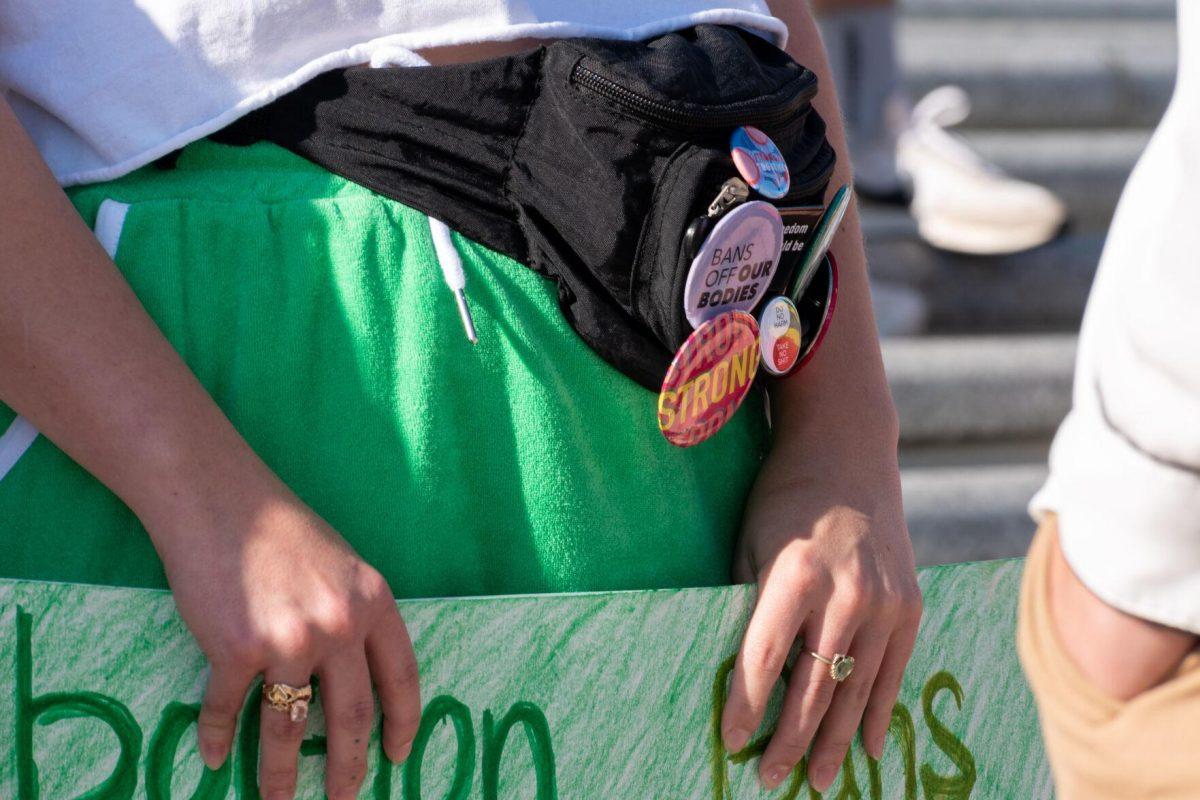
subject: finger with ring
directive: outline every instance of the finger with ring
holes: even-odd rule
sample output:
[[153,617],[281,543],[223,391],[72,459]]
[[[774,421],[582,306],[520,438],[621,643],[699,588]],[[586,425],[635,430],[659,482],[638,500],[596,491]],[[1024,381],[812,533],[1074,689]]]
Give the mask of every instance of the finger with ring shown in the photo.
[[839,683],[843,681],[849,677],[853,671],[855,664],[855,659],[851,656],[843,654],[834,654],[832,658],[828,658],[819,654],[814,651],[809,651],[809,655],[829,666],[829,673],[832,680]]
[[275,711],[288,714],[292,722],[302,722],[308,717],[308,711],[313,695],[311,684],[300,687],[296,687],[283,683],[266,683],[263,687],[263,696],[268,706]]

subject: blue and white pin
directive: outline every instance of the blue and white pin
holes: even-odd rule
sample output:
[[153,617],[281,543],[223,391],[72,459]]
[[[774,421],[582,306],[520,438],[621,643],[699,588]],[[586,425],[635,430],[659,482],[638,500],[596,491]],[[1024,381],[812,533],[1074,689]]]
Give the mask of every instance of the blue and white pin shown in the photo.
[[757,128],[750,126],[741,126],[733,132],[730,142],[731,157],[739,173],[749,186],[769,199],[780,199],[787,195],[790,188],[790,175],[785,158],[770,136]]

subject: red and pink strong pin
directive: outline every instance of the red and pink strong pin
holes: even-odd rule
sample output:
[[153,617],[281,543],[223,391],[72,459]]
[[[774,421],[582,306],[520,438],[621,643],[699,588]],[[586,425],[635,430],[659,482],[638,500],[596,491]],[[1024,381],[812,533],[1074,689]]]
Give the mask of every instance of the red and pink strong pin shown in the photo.
[[692,333],[677,352],[665,376],[658,402],[658,420],[660,429],[667,440],[681,448],[695,445],[713,436],[737,411],[754,381],[759,361],[758,325],[753,316],[743,311],[730,311],[704,322]]

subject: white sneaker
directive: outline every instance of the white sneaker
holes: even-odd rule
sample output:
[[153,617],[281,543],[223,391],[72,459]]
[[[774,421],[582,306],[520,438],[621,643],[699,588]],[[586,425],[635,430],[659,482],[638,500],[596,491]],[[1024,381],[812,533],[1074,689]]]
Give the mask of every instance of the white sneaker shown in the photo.
[[929,244],[945,250],[970,254],[997,255],[1030,249],[1056,238],[1067,219],[1067,208],[1055,194],[1040,186],[1010,177],[972,151],[965,141],[945,129],[963,121],[970,113],[970,100],[960,87],[944,86],[931,92],[913,108],[911,125],[898,137],[897,162],[900,171],[911,181],[913,192],[912,212],[917,221],[919,233]]

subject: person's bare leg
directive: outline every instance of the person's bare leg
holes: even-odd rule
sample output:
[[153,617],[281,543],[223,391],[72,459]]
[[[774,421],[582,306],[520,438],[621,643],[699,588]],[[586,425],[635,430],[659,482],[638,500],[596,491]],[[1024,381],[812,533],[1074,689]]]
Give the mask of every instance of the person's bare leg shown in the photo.
[[895,8],[893,3],[861,0],[821,0],[812,3],[827,51],[845,118],[848,142],[854,162],[856,188],[862,197],[903,204],[907,201],[907,191],[897,171],[896,156],[896,136],[906,123],[908,105],[902,93],[902,77],[896,51]]

